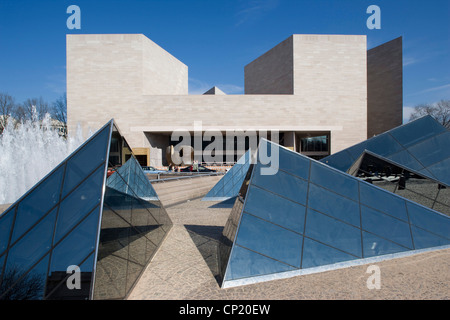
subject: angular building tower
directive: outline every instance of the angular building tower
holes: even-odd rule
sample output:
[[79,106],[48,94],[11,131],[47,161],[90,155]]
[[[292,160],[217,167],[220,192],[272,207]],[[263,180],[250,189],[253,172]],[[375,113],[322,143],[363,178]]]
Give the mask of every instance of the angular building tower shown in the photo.
[[[262,139],[260,144],[256,163],[250,165],[238,197],[223,231],[223,236],[219,249],[219,266],[222,278],[222,287],[229,287],[317,272],[383,260],[428,250],[446,247],[450,244],[450,217],[375,186],[322,163]],[[264,175],[262,170],[265,166],[259,161],[262,150],[273,150],[273,146],[279,149],[279,167],[275,175]]]
[[0,216],[0,299],[7,300],[36,299],[124,299],[164,239],[172,224],[156,194],[112,119]]

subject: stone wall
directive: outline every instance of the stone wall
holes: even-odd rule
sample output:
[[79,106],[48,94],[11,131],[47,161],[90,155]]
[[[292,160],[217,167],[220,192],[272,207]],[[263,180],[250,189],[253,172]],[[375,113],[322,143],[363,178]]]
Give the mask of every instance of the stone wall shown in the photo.
[[402,38],[400,37],[376,47],[367,52],[368,67],[367,88],[368,104],[367,102],[368,122],[368,138],[398,126],[402,124],[403,94],[403,81],[402,42]]

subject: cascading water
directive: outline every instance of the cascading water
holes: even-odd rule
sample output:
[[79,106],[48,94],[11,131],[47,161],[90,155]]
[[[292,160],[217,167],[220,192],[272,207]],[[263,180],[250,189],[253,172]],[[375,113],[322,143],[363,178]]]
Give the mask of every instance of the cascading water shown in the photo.
[[0,136],[0,204],[13,203],[58,165],[63,160],[79,146],[84,140],[79,127],[74,137],[65,138],[59,135],[57,130],[52,128],[50,116],[47,114],[42,121],[38,121],[36,116],[33,116],[33,120],[22,123],[15,128],[13,124],[8,124]]

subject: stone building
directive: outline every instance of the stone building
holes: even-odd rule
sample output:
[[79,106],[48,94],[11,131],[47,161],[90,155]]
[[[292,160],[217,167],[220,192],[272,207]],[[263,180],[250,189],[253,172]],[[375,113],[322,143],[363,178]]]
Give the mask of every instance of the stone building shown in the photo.
[[[202,95],[188,95],[188,67],[142,34],[94,34],[89,35],[67,35],[67,94],[69,135],[80,123],[85,132],[89,130],[95,131],[111,118],[115,120],[142,165],[162,166],[167,165],[166,148],[179,142],[170,140],[172,133],[177,130],[195,133],[215,132],[227,136],[255,133],[262,136],[267,132],[270,140],[270,133],[277,132],[280,144],[290,149],[318,159],[337,152],[402,124],[402,41],[401,37],[367,51],[366,35],[304,35],[294,34],[244,67],[245,79],[245,95],[227,95],[216,86]],[[227,158],[216,150],[216,163],[235,162],[245,150],[234,150],[233,157]],[[203,150],[209,143],[204,138],[202,144]],[[195,138],[190,141],[193,147]]]

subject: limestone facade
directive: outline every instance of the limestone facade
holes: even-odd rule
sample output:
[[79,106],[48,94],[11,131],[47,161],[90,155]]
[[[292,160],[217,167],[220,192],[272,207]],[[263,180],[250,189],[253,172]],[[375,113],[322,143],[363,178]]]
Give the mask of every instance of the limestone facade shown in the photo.
[[150,165],[161,166],[165,164],[165,149],[169,143],[171,132],[180,129],[191,131],[200,127],[202,131],[217,130],[225,134],[227,130],[278,130],[285,135],[283,145],[298,151],[302,149],[300,142],[301,138],[323,134],[328,135],[328,153],[333,153],[367,139],[368,124],[382,120],[368,116],[368,78],[366,36],[340,35],[293,35],[245,67],[245,94],[239,95],[210,94],[198,95],[188,95],[188,67],[143,35],[127,34],[112,35],[67,35],[67,93],[69,134],[79,125],[87,132],[96,130],[113,117],[132,149],[147,148],[150,154]]

